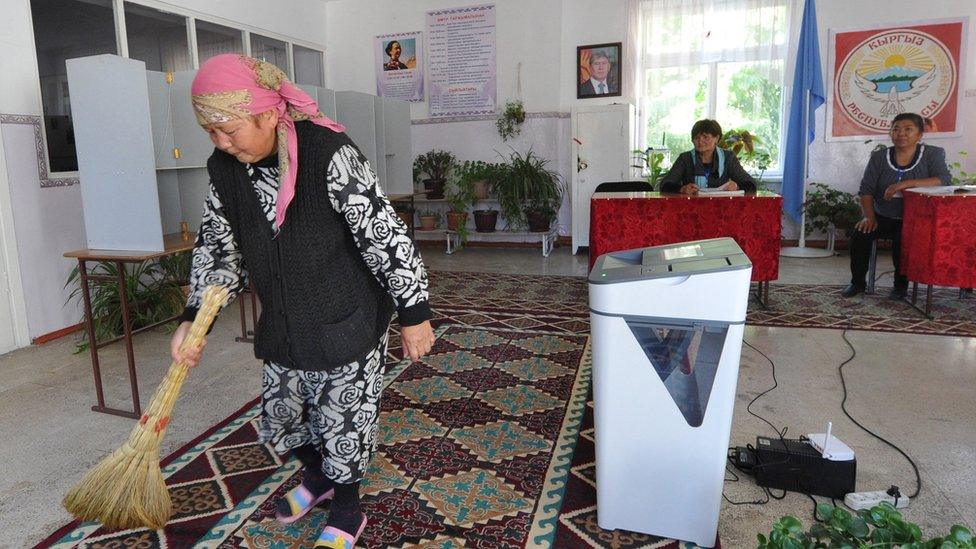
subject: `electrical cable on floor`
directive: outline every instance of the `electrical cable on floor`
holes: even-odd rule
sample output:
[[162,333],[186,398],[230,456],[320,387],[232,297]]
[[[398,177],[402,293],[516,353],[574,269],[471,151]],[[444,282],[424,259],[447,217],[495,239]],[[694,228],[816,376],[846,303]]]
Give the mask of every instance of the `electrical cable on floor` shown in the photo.
[[[776,377],[776,369],[775,364],[767,355],[744,339],[743,343],[765,358],[770,363],[772,374],[773,386],[757,395],[751,400],[747,406],[747,412],[764,422],[775,432],[783,444],[785,449],[787,447],[784,438],[788,428],[778,429],[775,425],[765,418],[751,410],[751,406],[760,398],[778,387],[778,381]],[[761,487],[765,495],[765,500],[739,501],[733,501],[723,492],[723,497],[730,505],[742,505],[751,504],[760,505],[768,503],[772,499],[780,500],[786,498],[786,490],[780,497],[773,494],[769,488]],[[766,464],[758,464],[753,468],[759,468],[789,461],[789,454],[783,461]],[[747,445],[747,448],[754,450],[751,445]],[[737,468],[733,462],[733,467]],[[737,474],[735,479],[738,480]]]
[[846,408],[846,403],[848,396],[846,381],[844,375],[844,367],[856,357],[857,351],[848,338],[847,334],[852,323],[850,318],[848,318],[848,327],[843,330],[842,337],[845,342],[851,350],[852,355],[838,367],[838,371],[842,385],[843,397],[841,404],[842,411],[852,422],[864,431],[875,438],[891,447],[903,456],[910,464],[914,472],[916,483],[916,488],[914,492],[906,497],[910,499],[917,497],[921,490],[922,484],[919,471],[915,462],[901,449],[891,442],[870,430],[852,417]]
[[788,429],[784,427],[781,431],[770,421],[751,410],[751,406],[761,397],[769,393],[778,387],[778,381],[776,375],[776,367],[774,362],[764,353],[744,339],[743,340],[744,344],[765,358],[770,363],[772,374],[773,386],[757,395],[751,400],[747,406],[747,412],[769,425],[782,441]]

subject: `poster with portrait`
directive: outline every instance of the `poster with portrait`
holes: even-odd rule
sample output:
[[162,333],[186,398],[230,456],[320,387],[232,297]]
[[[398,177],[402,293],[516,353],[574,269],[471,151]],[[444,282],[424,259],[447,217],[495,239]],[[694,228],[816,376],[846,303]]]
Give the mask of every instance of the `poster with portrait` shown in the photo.
[[577,46],[577,62],[578,68],[576,85],[578,99],[587,98],[621,96],[621,42],[612,43]]
[[496,25],[494,5],[481,5],[426,12],[429,70],[429,115],[431,118],[496,114]]
[[827,141],[855,140],[880,136],[888,133],[893,117],[903,112],[917,113],[927,120],[926,135],[932,137],[961,136],[960,101],[960,84],[963,71],[968,18],[917,22],[910,24],[850,30],[830,30],[830,66],[832,75],[831,86],[828,94]]
[[376,69],[377,95],[384,97],[412,102],[422,102],[424,98],[423,68],[421,64],[423,43],[422,45],[422,32],[412,32],[384,35],[374,37],[375,65]]

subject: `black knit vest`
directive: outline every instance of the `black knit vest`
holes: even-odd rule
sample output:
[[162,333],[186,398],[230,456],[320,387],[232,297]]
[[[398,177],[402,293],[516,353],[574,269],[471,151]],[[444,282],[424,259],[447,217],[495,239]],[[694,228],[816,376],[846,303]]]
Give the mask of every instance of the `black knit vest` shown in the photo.
[[297,122],[299,164],[294,198],[288,207],[286,219],[277,237],[261,206],[245,166],[229,154],[216,150],[208,161],[209,174],[244,260],[244,266],[260,300],[262,310],[255,332],[254,352],[257,358],[304,370],[327,370],[364,357],[387,329],[394,310],[393,301],[366,265],[343,217],[330,203],[326,179],[332,157],[341,146],[354,144],[346,135],[306,122]]

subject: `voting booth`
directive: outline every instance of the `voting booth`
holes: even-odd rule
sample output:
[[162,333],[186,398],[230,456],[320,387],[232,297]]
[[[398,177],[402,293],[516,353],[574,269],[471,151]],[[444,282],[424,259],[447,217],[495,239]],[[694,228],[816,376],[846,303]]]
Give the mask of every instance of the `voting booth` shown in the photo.
[[721,238],[608,253],[598,258],[588,278],[591,318],[598,524],[605,529],[623,529],[713,546],[716,536],[752,266],[733,238]]

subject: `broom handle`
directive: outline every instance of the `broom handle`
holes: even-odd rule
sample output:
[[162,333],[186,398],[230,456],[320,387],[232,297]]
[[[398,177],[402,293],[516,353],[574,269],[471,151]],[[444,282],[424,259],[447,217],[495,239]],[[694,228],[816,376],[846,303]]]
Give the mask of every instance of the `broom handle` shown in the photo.
[[[189,372],[189,366],[183,361],[174,361],[154,394],[146,411],[131,433],[129,442],[133,447],[138,447],[137,441],[145,436],[151,436],[161,440],[168,424],[170,415],[183,383]],[[196,347],[202,343],[216,315],[227,300],[229,293],[226,288],[211,285],[203,292],[202,305],[181,345],[181,350]]]

